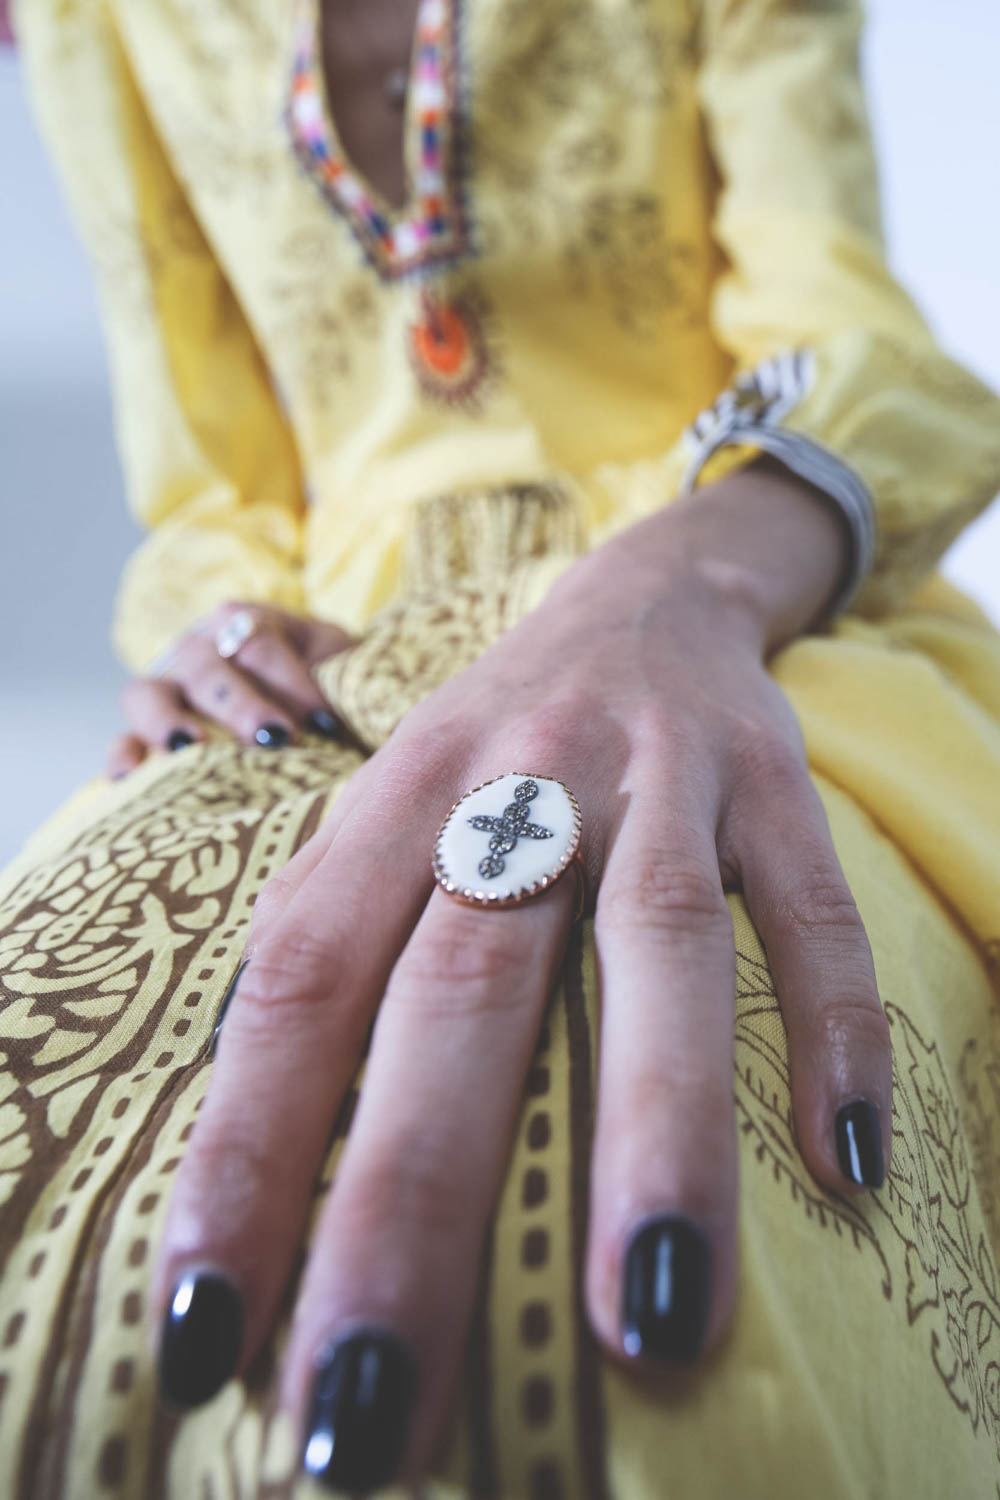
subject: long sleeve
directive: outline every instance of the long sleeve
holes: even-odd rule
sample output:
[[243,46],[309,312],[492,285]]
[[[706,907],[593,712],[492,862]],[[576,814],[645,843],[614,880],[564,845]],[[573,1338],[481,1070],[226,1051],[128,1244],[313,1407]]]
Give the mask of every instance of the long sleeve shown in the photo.
[[858,64],[861,12],[854,0],[703,0],[699,91],[709,146],[720,179],[714,233],[726,262],[714,289],[711,314],[714,337],[736,361],[736,379],[685,434],[688,462],[685,489],[713,477],[748,453],[766,450],[834,497],[850,522],[855,544],[853,575],[837,604],[874,617],[895,607],[928,574],[955,537],[988,505],[1000,488],[1000,399],[941,351],[913,303],[891,277],[884,258],[876,174]]
[[130,508],[151,533],[125,567],[115,607],[114,642],[125,664],[141,671],[183,630],[224,598],[256,598],[294,609],[302,608],[301,557],[304,502],[295,446],[247,321],[176,178],[145,110],[107,6],[74,0],[28,0],[14,16],[39,121],[97,275],[107,345],[118,442]]

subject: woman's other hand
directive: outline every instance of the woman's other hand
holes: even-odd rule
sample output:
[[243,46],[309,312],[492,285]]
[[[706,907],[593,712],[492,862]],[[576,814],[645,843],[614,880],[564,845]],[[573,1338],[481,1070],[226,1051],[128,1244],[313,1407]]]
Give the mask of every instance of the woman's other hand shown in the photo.
[[485,1238],[507,1166],[530,1059],[573,915],[572,878],[517,907],[492,911],[461,905],[432,884],[431,853],[442,818],[467,789],[509,771],[561,779],[579,799],[603,1001],[586,1278],[588,1317],[608,1353],[634,1366],[687,1365],[720,1344],[732,1316],[738,1278],[738,1151],[733,1104],[734,938],[724,890],[740,888],[767,951],[787,1031],[795,1130],[806,1165],[822,1187],[841,1194],[880,1184],[891,1149],[891,1051],[868,940],[836,855],[794,711],[764,665],[769,648],[803,630],[834,590],[843,550],[838,522],[804,485],[765,467],[735,477],[636,526],[575,564],[539,609],[410,713],[388,743],[358,770],[322,828],[259,897],[243,969],[226,1014],[212,1080],[172,1197],[155,1289],[163,1393],[177,1405],[198,1405],[251,1360],[270,1332],[303,1235],[335,1116],[376,1016],[359,1104],[313,1238],[285,1358],[284,1395],[302,1434],[305,1467],[325,1484],[355,1491],[426,1473],[451,1402],[474,1302]]
[[[141,762],[151,748],[174,750],[205,738],[205,719],[216,722],[245,743],[278,748],[293,742],[302,729],[336,739],[343,729],[316,685],[311,669],[352,644],[352,637],[333,623],[295,615],[267,604],[231,602],[224,604],[186,633],[160,658],[155,670],[128,683],[120,701],[131,731],[116,738],[109,751],[108,775],[118,780]],[[229,631],[232,655],[220,654],[219,631]]]

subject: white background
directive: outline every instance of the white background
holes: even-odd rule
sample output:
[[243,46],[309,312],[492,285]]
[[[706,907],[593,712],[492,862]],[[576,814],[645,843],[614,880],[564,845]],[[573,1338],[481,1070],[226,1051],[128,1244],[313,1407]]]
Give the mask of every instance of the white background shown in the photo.
[[[105,743],[120,725],[116,696],[124,677],[107,643],[110,601],[121,565],[139,537],[126,513],[114,451],[100,334],[89,276],[28,113],[13,55],[0,53],[0,662],[0,865],[15,851],[22,838],[82,780],[102,769]],[[869,98],[883,175],[886,218],[892,263],[950,352],[1000,389],[1000,199],[997,164],[1000,141],[1000,4],[991,0],[868,0],[867,74]],[[951,549],[945,570],[1000,619],[1000,508],[999,502]]]

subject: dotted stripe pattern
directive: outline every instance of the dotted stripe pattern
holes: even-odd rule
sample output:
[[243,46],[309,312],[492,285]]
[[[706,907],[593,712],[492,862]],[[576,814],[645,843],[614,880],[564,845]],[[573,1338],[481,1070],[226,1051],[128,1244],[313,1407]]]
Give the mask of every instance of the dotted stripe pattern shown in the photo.
[[495,1346],[494,1419],[498,1464],[498,1493],[534,1500],[586,1500],[603,1495],[603,1453],[580,1428],[595,1417],[593,1372],[580,1352],[590,1336],[582,1319],[581,1281],[587,1204],[579,1201],[580,1183],[586,1184],[590,1129],[590,1085],[588,1053],[579,1029],[587,1025],[579,973],[580,930],[574,932],[565,977],[548,1006],[527,1078],[518,1132],[499,1211],[491,1298]]

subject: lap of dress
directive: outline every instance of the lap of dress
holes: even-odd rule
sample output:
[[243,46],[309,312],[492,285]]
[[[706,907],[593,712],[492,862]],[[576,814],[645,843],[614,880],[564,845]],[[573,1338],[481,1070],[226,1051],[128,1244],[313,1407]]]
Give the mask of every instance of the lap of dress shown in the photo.
[[[581,1304],[599,1015],[590,924],[578,929],[540,1027],[501,1198],[488,1237],[477,1307],[439,1460],[419,1492],[429,1500],[673,1500],[993,1497],[1000,1494],[1000,855],[996,807],[1000,782],[1000,637],[944,593],[878,627],[844,620],[832,635],[799,640],[776,659],[774,673],[796,707],[839,856],[869,934],[893,1042],[895,1075],[892,1166],[882,1190],[844,1198],[820,1188],[803,1165],[793,1133],[784,1027],[766,956],[741,895],[729,894],[737,960],[733,1077],[741,1157],[739,1298],[731,1337],[697,1374],[642,1381],[605,1357],[589,1332]],[[220,1000],[237,965],[256,893],[314,830],[360,757],[335,745],[258,751],[221,740],[151,760],[121,783],[92,782],[38,834],[0,882],[0,1494],[22,1500],[245,1500],[312,1493],[296,1476],[295,1442],[275,1397],[283,1327],[243,1382],[232,1381],[207,1408],[180,1418],[159,1407],[145,1324],[149,1273],[171,1186],[210,1074],[209,1041]],[[363,1074],[363,1061],[341,1112],[317,1201],[334,1173]]]

